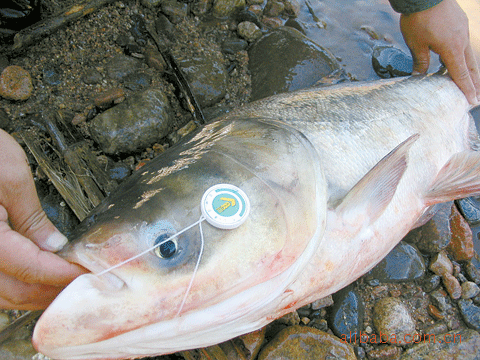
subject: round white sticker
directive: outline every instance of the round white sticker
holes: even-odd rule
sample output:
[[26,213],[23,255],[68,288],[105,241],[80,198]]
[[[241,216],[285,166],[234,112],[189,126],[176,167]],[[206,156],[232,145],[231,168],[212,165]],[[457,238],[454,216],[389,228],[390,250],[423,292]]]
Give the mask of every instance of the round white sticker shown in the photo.
[[201,211],[206,220],[213,226],[223,229],[233,229],[241,225],[247,219],[250,209],[250,205],[248,197],[242,190],[235,186],[230,184],[217,184],[217,185],[210,187],[204,194],[201,201]]

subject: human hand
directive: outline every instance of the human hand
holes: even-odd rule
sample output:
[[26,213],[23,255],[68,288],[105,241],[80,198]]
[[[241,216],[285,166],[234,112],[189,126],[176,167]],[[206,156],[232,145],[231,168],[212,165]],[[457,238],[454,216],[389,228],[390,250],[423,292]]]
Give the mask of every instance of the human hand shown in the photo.
[[409,14],[402,14],[400,18],[401,30],[407,45],[410,49],[413,59],[413,73],[427,73],[430,61],[430,50],[440,55],[441,59],[453,80],[464,93],[471,104],[478,104],[480,100],[480,76],[478,67],[469,37],[468,18],[455,0],[444,0],[438,4],[426,10]]
[[24,151],[14,139],[4,131],[0,129],[0,308],[21,309],[41,309],[46,308],[62,289],[76,277],[85,272],[83,268],[68,262],[53,253],[63,247],[67,240],[54,226],[48,219],[41,207]]

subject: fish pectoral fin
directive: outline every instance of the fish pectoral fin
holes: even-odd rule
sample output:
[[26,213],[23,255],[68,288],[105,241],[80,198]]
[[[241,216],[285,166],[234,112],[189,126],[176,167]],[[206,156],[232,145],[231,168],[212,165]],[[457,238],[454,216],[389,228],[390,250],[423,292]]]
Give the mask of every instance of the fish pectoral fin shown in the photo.
[[405,171],[408,161],[407,157],[409,149],[418,138],[419,134],[414,134],[395,148],[374,166],[348,193],[334,211],[342,217],[344,222],[351,223],[357,223],[365,221],[364,217],[368,217],[370,223],[375,221],[383,212],[390,202]]
[[425,198],[426,205],[429,206],[438,203],[445,202],[457,199],[480,194],[480,152],[470,150],[466,150],[455,154],[451,157],[439,172]]

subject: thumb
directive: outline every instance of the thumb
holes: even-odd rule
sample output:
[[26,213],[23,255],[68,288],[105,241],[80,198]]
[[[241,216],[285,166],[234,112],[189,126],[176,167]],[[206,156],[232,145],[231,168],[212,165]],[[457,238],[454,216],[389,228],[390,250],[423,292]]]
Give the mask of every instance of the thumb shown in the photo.
[[43,210],[37,195],[35,186],[25,153],[19,144],[13,138],[3,131],[0,131],[0,137],[2,150],[0,153],[0,204],[6,209],[9,220],[14,230],[36,243],[42,250],[55,251],[60,250],[67,241],[66,237],[61,234],[50,221]]

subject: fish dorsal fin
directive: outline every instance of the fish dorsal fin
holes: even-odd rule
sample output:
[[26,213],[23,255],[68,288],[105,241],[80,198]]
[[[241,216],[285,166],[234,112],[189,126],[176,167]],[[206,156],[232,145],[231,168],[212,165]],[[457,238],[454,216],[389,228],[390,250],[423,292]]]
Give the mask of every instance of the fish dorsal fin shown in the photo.
[[428,206],[438,203],[480,194],[480,152],[466,150],[455,154],[451,157],[439,172],[425,198],[426,204]]
[[369,223],[373,222],[382,214],[394,195],[398,184],[404,173],[407,166],[407,157],[408,151],[413,144],[418,138],[419,134],[414,134],[395,148],[374,166],[347,194],[335,210],[338,216],[341,216],[343,222],[354,224],[368,220]]

